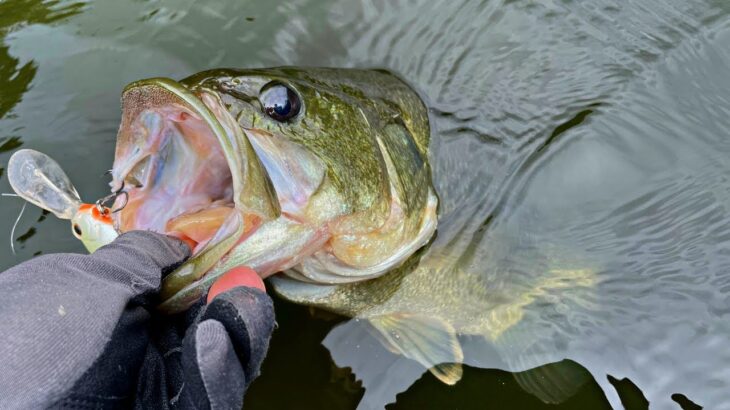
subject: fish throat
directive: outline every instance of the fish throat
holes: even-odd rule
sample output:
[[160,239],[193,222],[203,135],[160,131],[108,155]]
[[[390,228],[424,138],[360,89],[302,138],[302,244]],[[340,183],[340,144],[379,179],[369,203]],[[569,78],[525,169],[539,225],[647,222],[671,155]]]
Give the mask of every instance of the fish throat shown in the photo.
[[145,144],[136,144],[130,148],[134,151],[119,168],[119,175],[114,176],[115,181],[122,180],[129,196],[127,205],[118,213],[117,226],[120,231],[143,229],[164,233],[181,238],[191,245],[194,253],[205,246],[235,209],[233,194],[233,178],[222,148],[215,134],[198,113],[180,104],[169,103],[158,106],[145,107],[129,125],[130,129],[123,131],[143,140]]

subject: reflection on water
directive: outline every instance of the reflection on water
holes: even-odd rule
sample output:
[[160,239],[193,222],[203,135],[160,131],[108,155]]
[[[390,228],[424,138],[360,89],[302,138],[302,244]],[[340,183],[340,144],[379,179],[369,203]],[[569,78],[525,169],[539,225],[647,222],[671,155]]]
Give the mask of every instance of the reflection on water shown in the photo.
[[[262,375],[246,400],[251,407],[368,408],[475,407],[540,408],[542,401],[563,401],[553,408],[646,408],[692,408],[694,402],[707,408],[730,409],[730,350],[726,348],[730,325],[730,83],[726,80],[730,61],[730,3],[721,0],[567,1],[479,1],[293,0],[273,4],[268,1],[100,1],[92,2],[5,0],[0,7],[0,168],[19,145],[50,153],[62,165],[85,199],[100,197],[106,189],[102,173],[110,167],[119,112],[119,92],[130,80],[161,75],[179,78],[206,68],[293,65],[386,67],[398,73],[420,91],[430,107],[433,125],[432,168],[442,202],[438,236],[421,262],[433,286],[415,291],[407,285],[374,311],[393,311],[406,302],[420,311],[444,315],[461,329],[467,365],[463,380],[454,387],[441,386],[416,363],[388,352],[369,332],[366,322],[310,315],[306,308],[277,303],[280,326]],[[40,252],[81,251],[64,221],[39,219],[40,211],[29,208],[17,231],[30,232],[16,256],[0,244],[0,269]],[[21,204],[12,198],[0,198],[0,233],[9,232]],[[0,170],[0,193],[10,190]]]
[[58,1],[26,0],[8,0],[0,3],[0,90],[0,118],[2,118],[21,100],[22,96],[27,90],[37,71],[37,66],[31,61],[23,63],[9,54],[9,48],[4,40],[11,33],[25,26],[33,24],[48,24],[65,19],[80,12],[83,7],[83,3],[72,3],[62,4]]
[[[390,409],[450,408],[467,409],[484,408],[486,403],[502,404],[505,408],[534,409],[552,409],[554,405],[544,403],[534,396],[526,393],[516,380],[521,374],[514,375],[504,371],[478,369],[467,367],[463,378],[455,388],[449,388],[430,377],[421,378],[410,388],[404,393],[399,395],[396,403],[386,407]],[[546,372],[551,372],[550,367],[561,367],[559,372],[563,373],[572,371],[584,373],[589,381],[581,385],[577,391],[562,403],[560,407],[564,409],[583,409],[602,410],[611,408],[600,388],[590,377],[586,370],[574,362],[566,361],[558,363],[546,365],[539,369]],[[639,407],[626,407],[631,410]]]

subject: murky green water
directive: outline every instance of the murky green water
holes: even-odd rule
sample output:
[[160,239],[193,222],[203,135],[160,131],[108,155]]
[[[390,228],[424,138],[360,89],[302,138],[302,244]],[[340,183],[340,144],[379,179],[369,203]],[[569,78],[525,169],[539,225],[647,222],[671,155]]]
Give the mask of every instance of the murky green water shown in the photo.
[[[514,306],[517,319],[491,338],[463,335],[467,364],[464,377],[455,387],[442,386],[416,363],[389,353],[358,323],[282,302],[276,304],[280,324],[262,374],[247,396],[247,408],[383,408],[493,408],[642,408],[663,409],[694,408],[689,400],[710,409],[730,409],[730,81],[730,3],[724,0],[556,1],[339,1],[335,0],[251,1],[73,1],[0,0],[0,167],[4,168],[11,153],[20,146],[47,152],[61,163],[86,201],[106,194],[104,171],[110,168],[119,116],[119,94],[125,83],[151,76],[182,77],[207,68],[306,65],[390,68],[419,89],[431,108],[434,133],[432,163],[442,201],[438,236],[429,252],[457,268],[479,273],[502,304],[475,304],[463,313],[465,321],[499,307]],[[16,256],[10,252],[10,230],[22,203],[14,198],[0,198],[0,231],[9,238],[0,248],[0,270],[43,252],[83,251],[64,221],[44,217],[39,210],[29,207],[15,233]],[[545,404],[515,381],[535,367],[557,388],[568,386],[560,404]],[[550,277],[547,272],[582,272],[578,281],[574,275]],[[515,289],[531,289],[528,299],[518,300]],[[11,191],[0,170],[0,193]],[[582,382],[572,385],[559,381],[561,377]]]

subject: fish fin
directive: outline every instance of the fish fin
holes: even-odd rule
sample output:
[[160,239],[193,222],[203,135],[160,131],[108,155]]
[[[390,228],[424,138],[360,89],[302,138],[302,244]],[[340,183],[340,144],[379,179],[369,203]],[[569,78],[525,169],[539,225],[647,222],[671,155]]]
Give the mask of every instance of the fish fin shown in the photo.
[[371,317],[367,319],[376,330],[381,340],[388,349],[416,361],[428,369],[440,380],[448,385],[452,385],[459,381],[462,375],[463,352],[455,331],[452,325],[439,318],[406,313],[397,313]]
[[462,377],[463,373],[463,368],[461,363],[444,363],[431,367],[429,370],[435,377],[445,384],[449,385],[453,385],[457,383]]
[[576,394],[585,383],[592,379],[592,375],[583,367],[575,362],[566,359],[559,362],[552,363],[541,366],[522,372],[514,373],[514,377],[523,390],[535,396],[545,403],[550,404],[559,404],[564,402]]

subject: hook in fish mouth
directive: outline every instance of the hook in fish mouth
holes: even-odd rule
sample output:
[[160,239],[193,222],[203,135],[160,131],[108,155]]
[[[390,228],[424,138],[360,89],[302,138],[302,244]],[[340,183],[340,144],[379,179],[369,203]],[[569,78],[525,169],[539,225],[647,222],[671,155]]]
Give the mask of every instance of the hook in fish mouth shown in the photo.
[[[129,199],[129,193],[124,190],[125,186],[124,181],[122,181],[121,187],[117,190],[106,196],[96,201],[95,205],[100,214],[105,215],[108,213],[116,213],[124,209],[128,203]],[[113,207],[118,197],[124,197],[124,202],[120,205],[115,208],[111,208],[106,206],[107,203]]]

